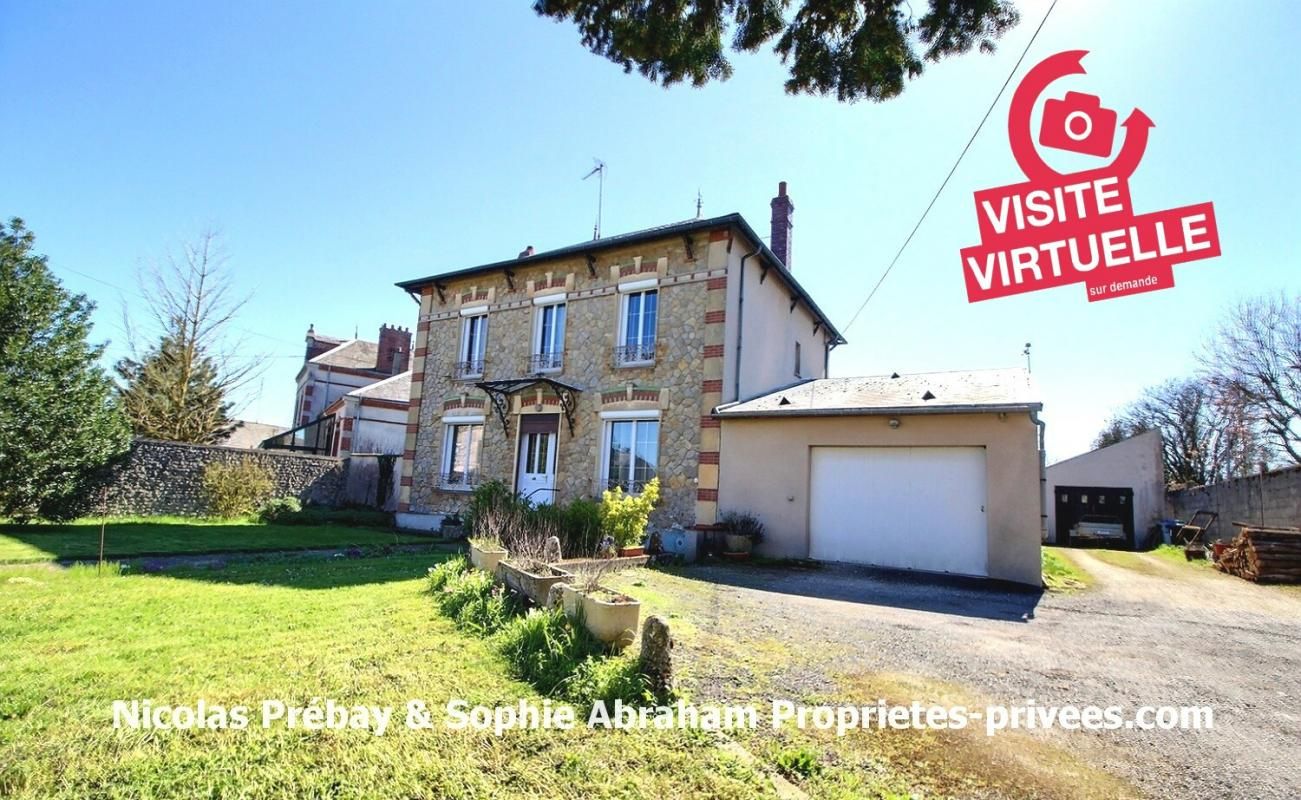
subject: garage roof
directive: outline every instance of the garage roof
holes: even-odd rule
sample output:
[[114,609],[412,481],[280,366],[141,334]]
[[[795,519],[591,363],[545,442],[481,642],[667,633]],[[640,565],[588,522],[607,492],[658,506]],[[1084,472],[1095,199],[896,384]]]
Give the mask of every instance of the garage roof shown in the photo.
[[719,406],[715,412],[718,416],[728,417],[938,413],[1024,411],[1042,409],[1037,390],[1027,370],[1019,368],[867,376],[810,380],[742,402]]

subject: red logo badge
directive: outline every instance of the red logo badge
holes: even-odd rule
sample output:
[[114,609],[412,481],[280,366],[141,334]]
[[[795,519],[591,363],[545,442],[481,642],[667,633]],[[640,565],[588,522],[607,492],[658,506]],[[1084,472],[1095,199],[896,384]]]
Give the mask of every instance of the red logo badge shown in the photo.
[[[1007,122],[1012,153],[1028,181],[975,192],[981,244],[960,250],[969,301],[973,302],[1080,282],[1086,283],[1089,302],[1173,287],[1173,265],[1221,255],[1213,205],[1209,202],[1142,214],[1133,212],[1128,181],[1142,158],[1153,122],[1137,107],[1119,124],[1124,130],[1123,145],[1110,166],[1063,175],[1048,166],[1037,152],[1031,130],[1031,113],[1036,101],[1052,81],[1065,76],[1085,73],[1081,61],[1088,51],[1066,51],[1049,57],[1030,70],[1014,93]],[[1068,91],[1064,97],[1045,101],[1038,141],[1040,145],[1105,158],[1111,154],[1118,116],[1093,95]]]

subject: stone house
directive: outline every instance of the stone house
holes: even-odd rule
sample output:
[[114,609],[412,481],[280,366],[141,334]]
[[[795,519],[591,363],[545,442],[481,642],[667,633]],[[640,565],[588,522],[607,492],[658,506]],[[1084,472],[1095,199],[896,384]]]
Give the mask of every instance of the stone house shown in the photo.
[[783,182],[772,202],[771,249],[739,214],[691,220],[537,253],[530,247],[514,258],[398,283],[420,303],[411,379],[411,402],[404,446],[399,511],[404,527],[435,528],[446,513],[462,510],[474,486],[496,478],[537,502],[596,496],[613,485],[636,493],[652,476],[660,478],[663,499],[652,521],[657,525],[713,523],[717,514],[721,441],[716,406],[826,375],[830,351],[846,341],[792,274],[790,248],[794,208]]
[[408,329],[382,324],[377,342],[358,338],[344,339],[318,334],[311,325],[306,333],[306,348],[303,365],[296,376],[296,392],[293,418],[298,426],[306,425],[325,415],[326,409],[350,392],[387,379],[408,370],[411,351],[411,333]]

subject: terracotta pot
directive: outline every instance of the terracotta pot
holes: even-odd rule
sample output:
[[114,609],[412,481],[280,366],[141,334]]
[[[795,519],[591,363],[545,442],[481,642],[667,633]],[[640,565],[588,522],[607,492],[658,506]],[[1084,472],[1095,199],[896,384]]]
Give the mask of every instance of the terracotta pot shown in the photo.
[[572,574],[553,566],[546,566],[547,574],[536,574],[528,572],[504,559],[498,565],[498,575],[507,587],[528,598],[532,603],[541,607],[547,607],[549,591],[553,585],[572,580]]
[[645,550],[644,546],[638,546],[634,547],[618,547],[618,553],[619,557],[634,557],[643,555]]
[[747,554],[751,553],[753,546],[753,542],[752,538],[748,536],[726,533],[724,537],[725,541],[725,554]]
[[499,562],[508,555],[506,549],[482,549],[471,543],[470,548],[470,561],[474,567],[495,576],[497,575]]
[[619,648],[627,647],[635,638],[639,622],[640,602],[630,597],[603,588],[594,593],[586,593],[566,584],[561,586],[565,614],[574,619],[581,619],[583,626],[598,640]]

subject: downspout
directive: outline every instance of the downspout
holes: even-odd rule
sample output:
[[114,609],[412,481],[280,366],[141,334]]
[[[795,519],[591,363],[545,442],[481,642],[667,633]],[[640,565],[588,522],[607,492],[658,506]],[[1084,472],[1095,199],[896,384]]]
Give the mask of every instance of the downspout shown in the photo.
[[1038,416],[1038,410],[1030,410],[1030,419],[1038,428],[1038,447],[1040,490],[1039,495],[1040,505],[1041,543],[1046,541],[1048,532],[1047,527],[1047,515],[1046,511],[1047,493],[1046,457],[1045,442],[1046,424]]
[[740,263],[740,275],[738,289],[737,338],[735,353],[734,376],[734,393],[733,402],[741,401],[740,388],[740,383],[743,330],[743,311],[745,280],[745,266],[747,260],[761,253],[763,246],[759,246],[752,252],[742,256]]

